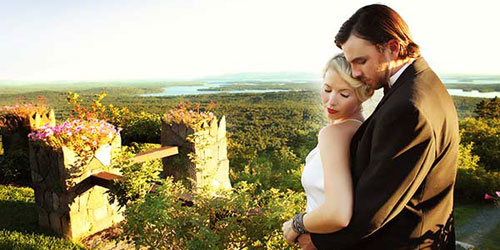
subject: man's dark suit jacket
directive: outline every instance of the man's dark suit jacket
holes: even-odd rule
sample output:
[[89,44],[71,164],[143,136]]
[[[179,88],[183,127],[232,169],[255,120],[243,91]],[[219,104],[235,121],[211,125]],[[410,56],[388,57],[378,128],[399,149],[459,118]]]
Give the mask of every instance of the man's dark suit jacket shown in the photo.
[[456,176],[459,138],[458,131],[458,119],[452,99],[438,77],[429,67],[423,58],[419,58],[406,68],[392,87],[384,96],[373,113],[361,126],[353,137],[351,144],[351,164],[354,187],[354,212],[350,223],[346,228],[331,234],[311,234],[312,241],[318,249],[455,249],[455,242],[453,220],[453,193]]

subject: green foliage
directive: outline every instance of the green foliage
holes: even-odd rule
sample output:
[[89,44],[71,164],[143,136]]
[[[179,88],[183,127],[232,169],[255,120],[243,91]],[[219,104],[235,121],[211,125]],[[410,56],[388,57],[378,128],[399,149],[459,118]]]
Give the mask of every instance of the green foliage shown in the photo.
[[500,224],[497,224],[497,225],[494,230],[493,230],[485,236],[483,242],[481,242],[480,249],[487,250],[491,250],[498,249],[498,246],[500,246],[500,236],[499,238],[500,232]]
[[143,246],[155,249],[282,249],[287,248],[286,242],[283,240],[280,229],[283,222],[304,208],[304,195],[292,191],[282,192],[272,189],[256,194],[256,185],[249,185],[244,182],[240,182],[231,193],[219,193],[215,198],[207,192],[202,190],[192,197],[191,205],[179,199],[189,192],[181,183],[174,183],[171,179],[167,179],[164,184],[153,193],[149,193],[144,201],[139,201],[128,206],[125,212],[126,216],[126,222],[123,228],[128,239],[133,241],[137,247]]
[[466,145],[460,145],[459,150],[459,156],[457,178],[455,189],[455,196],[457,200],[463,202],[482,201],[485,193],[493,193],[497,190],[500,190],[500,172],[490,171],[486,171],[485,169],[478,165],[479,157],[472,154],[473,142]]
[[488,119],[500,119],[500,98],[494,97],[495,98],[484,100],[483,100],[476,105],[475,113],[477,114],[479,118]]
[[14,231],[0,230],[0,249],[21,250],[38,250],[42,249],[61,250],[85,249],[85,248],[76,243],[71,242],[71,241],[54,236],[49,236],[41,234],[29,233],[18,232]]
[[26,186],[31,185],[31,175],[29,159],[28,154],[25,149],[17,149],[11,151],[7,154],[0,156],[0,183],[7,184],[14,183],[20,185]]
[[285,191],[285,190],[289,189],[300,193],[303,189],[300,180],[303,167],[302,160],[295,155],[290,148],[284,146],[271,152],[263,153],[257,158],[246,165],[241,170],[235,169],[231,169],[232,183],[243,181],[256,184],[265,189],[273,188]]
[[485,119],[467,118],[459,122],[462,135],[462,143],[467,144],[474,141],[474,147],[472,152],[480,157],[480,161],[479,164],[483,166],[487,170],[500,170],[500,119]]
[[467,221],[468,221],[477,215],[485,206],[486,205],[472,204],[455,204],[453,214],[454,212],[454,218],[455,228],[460,228],[465,225],[466,225]]
[[132,142],[143,143],[160,143],[161,127],[161,117],[160,115],[143,112],[133,113],[126,117],[120,125],[123,129],[121,133],[122,137],[122,141],[124,145],[128,145]]
[[[118,201],[119,206],[123,207],[130,202],[140,200],[144,200],[146,193],[150,191],[153,184],[160,181],[159,175],[162,169],[162,164],[160,159],[158,159],[141,163],[135,163],[129,160],[140,150],[142,146],[136,146],[136,144],[128,150],[125,146],[122,155],[114,166],[115,168],[119,168],[123,177],[113,183],[112,187],[107,191],[110,202]],[[142,149],[148,149],[157,147],[150,144],[142,147]]]

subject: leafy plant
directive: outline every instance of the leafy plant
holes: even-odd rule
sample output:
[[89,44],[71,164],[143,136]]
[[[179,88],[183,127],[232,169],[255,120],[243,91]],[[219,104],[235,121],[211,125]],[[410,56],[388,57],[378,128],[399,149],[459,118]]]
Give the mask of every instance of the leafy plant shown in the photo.
[[201,190],[194,195],[189,205],[182,199],[188,191],[182,184],[173,182],[172,179],[167,179],[162,186],[152,193],[147,194],[145,200],[136,202],[128,206],[125,212],[126,222],[123,227],[126,234],[125,238],[134,242],[137,247],[146,247],[154,249],[284,249],[288,247],[282,237],[280,228],[285,219],[302,209],[304,200],[303,194],[291,191],[281,192],[276,189],[267,190],[261,193],[254,193],[258,187],[241,182],[234,188],[233,192],[219,193],[215,198],[208,192]]
[[122,151],[122,155],[118,159],[114,167],[120,169],[122,176],[119,180],[116,180],[108,191],[110,202],[118,201],[119,206],[123,207],[131,202],[139,201],[143,201],[146,195],[151,189],[154,184],[160,182],[160,178],[159,175],[162,169],[162,164],[160,159],[141,163],[135,163],[131,160],[134,154],[138,152],[139,145],[136,147],[126,147]]
[[500,172],[488,171],[479,165],[478,166],[479,157],[472,153],[473,143],[465,145],[460,144],[459,151],[458,168],[456,185],[455,186],[455,196],[457,200],[463,202],[480,201],[485,192],[493,192],[500,189]]
[[498,150],[500,147],[500,119],[467,118],[459,122],[462,134],[462,143],[468,143],[473,142],[474,146],[472,152],[480,157],[479,164],[483,166],[487,170],[500,170],[500,151]]

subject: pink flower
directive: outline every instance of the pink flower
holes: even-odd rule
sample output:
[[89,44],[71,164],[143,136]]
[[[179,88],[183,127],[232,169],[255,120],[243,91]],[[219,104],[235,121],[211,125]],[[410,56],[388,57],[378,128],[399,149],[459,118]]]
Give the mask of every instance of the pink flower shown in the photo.
[[500,191],[496,191],[496,194],[499,198],[500,196]]
[[494,199],[494,197],[489,195],[490,194],[485,194],[484,199]]

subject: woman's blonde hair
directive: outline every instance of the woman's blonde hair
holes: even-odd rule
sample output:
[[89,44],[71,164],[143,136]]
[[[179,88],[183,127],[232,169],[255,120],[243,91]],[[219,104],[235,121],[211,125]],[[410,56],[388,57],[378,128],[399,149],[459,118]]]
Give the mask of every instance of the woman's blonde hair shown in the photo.
[[352,72],[350,64],[345,57],[343,53],[341,53],[336,55],[331,59],[328,62],[326,66],[323,71],[323,78],[324,78],[328,70],[335,70],[341,77],[345,81],[353,88],[356,95],[359,99],[363,102],[370,98],[373,95],[374,91],[369,85],[362,82],[356,79],[351,76],[351,72]]

